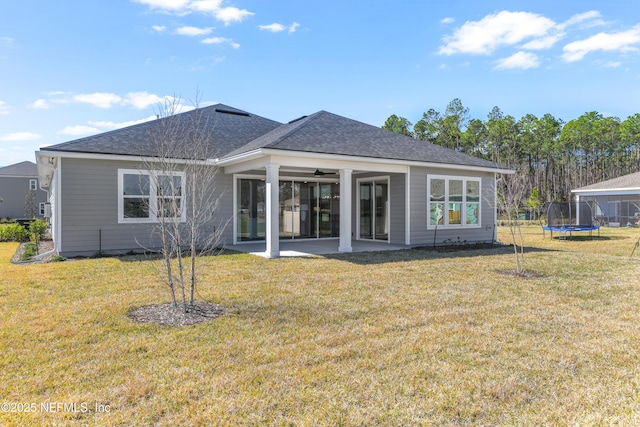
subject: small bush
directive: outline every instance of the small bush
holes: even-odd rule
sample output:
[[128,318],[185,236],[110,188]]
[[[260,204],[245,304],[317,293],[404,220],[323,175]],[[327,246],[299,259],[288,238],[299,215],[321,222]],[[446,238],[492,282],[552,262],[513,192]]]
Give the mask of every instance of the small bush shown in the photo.
[[34,242],[29,242],[24,245],[24,251],[20,258],[22,261],[29,260],[34,257],[37,253],[37,246]]
[[36,219],[29,224],[29,231],[31,234],[31,241],[37,245],[44,236],[48,228],[48,224],[46,220],[40,219]]
[[17,223],[11,223],[13,224],[0,225],[0,241],[5,242],[15,241],[16,242],[21,242],[28,241],[30,237],[29,233],[24,227]]
[[48,261],[51,262],[61,262],[66,261],[67,258],[63,256],[57,255],[53,257]]

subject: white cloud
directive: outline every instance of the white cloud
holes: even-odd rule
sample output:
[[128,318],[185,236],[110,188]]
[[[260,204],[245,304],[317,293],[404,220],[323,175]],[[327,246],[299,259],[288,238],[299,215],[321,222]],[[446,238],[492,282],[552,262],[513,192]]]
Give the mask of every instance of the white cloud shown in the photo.
[[[145,91],[140,91],[136,92],[129,92],[122,96],[112,93],[102,93],[98,92],[90,94],[71,94],[64,92],[54,92],[50,93],[51,97],[44,99],[38,99],[29,107],[40,109],[47,109],[56,104],[65,105],[63,104],[80,103],[88,104],[98,108],[102,108],[106,109],[118,106],[131,107],[137,109],[144,109],[153,106],[161,105],[167,102],[179,102],[179,100],[170,96],[161,96]],[[2,111],[2,105],[0,102],[0,115]]]
[[175,30],[175,34],[179,35],[190,36],[202,36],[210,34],[214,28],[211,27],[201,28],[190,26],[184,26]]
[[450,17],[446,17],[439,21],[443,24],[450,24],[454,22],[454,18]]
[[291,33],[292,33],[296,32],[300,25],[299,23],[295,22],[290,26],[289,27],[288,32]]
[[130,105],[137,109],[143,109],[153,105],[157,105],[163,103],[165,99],[157,95],[153,94],[144,91],[142,92],[130,92],[126,94],[126,98],[123,102],[124,105]]
[[226,7],[222,7],[222,0],[132,0],[132,1],[146,5],[153,10],[179,15],[185,15],[193,12],[207,14],[211,15],[222,22],[226,25],[236,22],[240,22],[250,16],[255,14],[247,10],[230,6]]
[[4,37],[0,37],[0,46],[3,45],[9,47],[13,47],[15,44],[15,39],[14,39],[10,37],[2,36]]
[[74,126],[67,126],[61,131],[57,133],[61,134],[79,136],[94,134],[100,132],[100,130],[94,127],[79,125]]
[[535,13],[502,11],[495,14],[489,15],[478,21],[467,21],[451,35],[444,38],[445,44],[440,47],[439,53],[449,55],[460,53],[483,54],[490,54],[498,48],[507,45],[514,45],[530,38],[540,38],[546,35],[556,25],[554,21]]
[[0,115],[8,115],[10,111],[9,112],[10,108],[4,101],[0,101]]
[[563,23],[558,25],[559,29],[563,29],[569,26],[581,23],[586,21],[590,21],[592,22],[586,26],[592,26],[599,25],[603,23],[601,19],[600,20],[601,15],[599,11],[592,10],[590,11],[574,15]]
[[621,62],[619,61],[609,61],[604,64],[605,67],[612,68],[616,68],[620,66],[621,64]]
[[172,11],[177,12],[185,8],[191,2],[188,0],[132,0],[135,2],[147,5],[152,9],[158,9],[164,11]]
[[13,133],[7,134],[1,136],[0,139],[2,141],[33,141],[41,138],[43,136],[37,133],[27,132],[17,132]]
[[279,23],[271,23],[273,24],[265,25],[260,25],[259,28],[260,30],[264,30],[272,32],[281,32],[285,30],[285,26]]
[[564,38],[566,34],[562,32],[558,32],[558,33],[536,39],[522,45],[522,48],[530,50],[538,50],[549,49],[554,45],[560,40]]
[[534,53],[520,51],[510,57],[501,59],[502,60],[497,61],[495,69],[524,69],[537,68],[540,64],[540,62],[537,55],[533,54]]
[[255,14],[243,9],[239,9],[235,7],[226,7],[219,10],[215,12],[215,16],[218,20],[223,21],[226,26],[227,26],[234,22],[240,22],[246,18]]
[[300,24],[296,22],[295,22],[288,27],[284,25],[279,23],[274,23],[267,25],[260,25],[258,29],[268,31],[275,33],[282,32],[286,30],[290,33],[292,33],[296,32],[297,28],[299,28]]
[[213,14],[221,8],[222,0],[198,0],[190,2],[190,8],[193,10],[204,13]]
[[158,25],[154,25],[153,27],[152,25],[152,29],[158,32],[162,32],[166,31],[167,27],[165,26]]
[[117,129],[135,125],[157,119],[156,115],[141,119],[132,121],[122,122],[118,123],[109,121],[88,121],[89,125],[100,128],[112,130],[113,129]]
[[56,96],[69,95],[70,93],[63,91],[51,91],[49,92],[45,92],[45,95],[50,96]]
[[38,109],[48,109],[49,107],[49,103],[44,99],[37,99],[31,106],[31,108]]
[[73,96],[73,100],[77,102],[89,104],[99,108],[111,108],[114,104],[118,104],[122,102],[122,98],[120,96],[110,93],[95,93],[91,94],[81,94]]
[[637,51],[640,44],[640,24],[629,30],[616,33],[606,33],[602,32],[583,40],[575,41],[564,46],[563,50],[564,52],[562,56],[566,62],[574,62],[582,59],[588,54],[595,51],[615,51],[622,52]]
[[205,44],[227,44],[236,49],[240,47],[240,44],[237,43],[230,39],[223,37],[213,37],[202,40],[201,42]]

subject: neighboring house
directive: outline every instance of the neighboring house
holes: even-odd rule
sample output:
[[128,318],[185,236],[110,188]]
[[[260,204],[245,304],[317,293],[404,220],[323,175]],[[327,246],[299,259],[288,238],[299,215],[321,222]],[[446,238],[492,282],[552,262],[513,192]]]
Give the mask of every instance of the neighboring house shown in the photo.
[[640,226],[640,172],[636,172],[631,174],[572,190],[578,200],[587,202],[591,205],[592,211],[601,224],[613,227],[624,226]]
[[[222,235],[226,246],[241,245],[245,242],[264,242],[265,256],[278,258],[280,241],[311,239],[334,239],[338,251],[352,252],[352,239],[407,245],[429,245],[446,241],[494,241],[496,173],[512,172],[497,164],[323,111],[283,124],[218,103],[198,110],[216,156],[206,161],[219,168],[216,189],[221,194],[220,217],[233,219]],[[123,252],[140,249],[140,242],[151,247],[150,230],[157,221],[149,210],[139,209],[142,199],[152,205],[158,202],[154,186],[137,194],[129,189],[127,182],[149,181],[149,163],[158,154],[149,137],[167,118],[153,121],[41,149],[36,153],[41,178],[51,191],[52,233],[57,251],[64,256],[93,254],[100,249],[105,252]],[[178,115],[181,121],[193,120],[194,110]]]
[[35,163],[28,161],[18,163],[0,168],[0,214],[0,218],[9,218],[14,219],[27,217],[28,211],[31,208],[36,217],[43,217],[45,213],[45,202],[47,202],[47,192],[40,189],[38,175],[38,169]]

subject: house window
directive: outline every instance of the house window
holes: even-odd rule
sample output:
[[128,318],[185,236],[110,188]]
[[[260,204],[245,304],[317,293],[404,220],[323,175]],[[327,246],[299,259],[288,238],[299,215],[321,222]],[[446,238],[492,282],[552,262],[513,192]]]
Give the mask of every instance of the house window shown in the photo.
[[45,216],[45,203],[43,202],[39,202],[39,214],[41,217]]
[[118,205],[118,219],[120,223],[135,222],[156,222],[162,220],[176,219],[182,221],[186,220],[183,205],[184,172],[177,172],[165,173],[153,171],[119,170],[118,183],[118,192],[119,196]]
[[428,228],[445,227],[480,227],[480,196],[481,180],[477,178],[469,178],[428,175],[428,207],[429,211],[428,222]]
[[35,191],[37,188],[37,179],[30,179],[29,182],[29,189]]

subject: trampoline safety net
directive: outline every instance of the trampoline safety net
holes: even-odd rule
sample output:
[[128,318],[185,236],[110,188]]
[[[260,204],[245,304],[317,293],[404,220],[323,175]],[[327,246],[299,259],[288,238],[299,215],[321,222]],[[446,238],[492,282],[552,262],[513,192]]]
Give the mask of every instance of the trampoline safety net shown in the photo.
[[569,228],[590,229],[594,229],[594,218],[590,205],[586,202],[553,202],[548,206],[547,217],[548,227],[559,228]]

